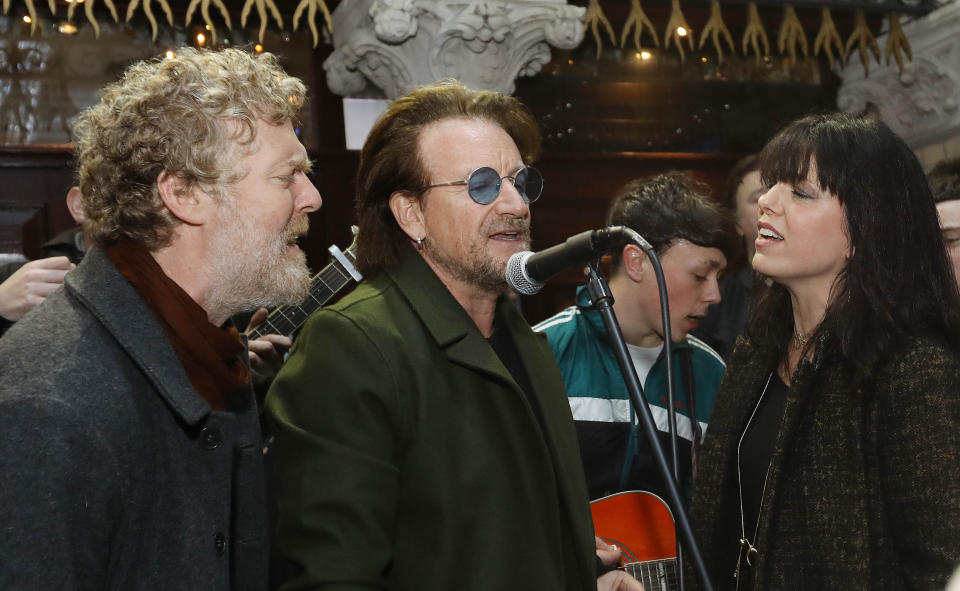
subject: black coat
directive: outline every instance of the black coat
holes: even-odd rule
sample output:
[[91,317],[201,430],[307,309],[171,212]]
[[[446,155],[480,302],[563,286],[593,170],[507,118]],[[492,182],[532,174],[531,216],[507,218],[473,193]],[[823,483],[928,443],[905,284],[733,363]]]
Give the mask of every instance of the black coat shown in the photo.
[[[960,557],[960,440],[956,433],[960,420],[960,360],[955,352],[936,341],[914,339],[902,344],[877,373],[872,387],[854,392],[828,341],[817,353],[817,363],[802,362],[792,381],[780,430],[773,452],[756,543],[759,553],[750,580],[742,580],[740,589],[941,590]],[[772,368],[765,360],[770,358],[746,341],[739,342],[718,395],[701,455],[691,514],[716,588],[725,589],[735,568],[741,528],[736,464],[738,441]]]
[[252,394],[238,413],[215,411],[194,390],[159,325],[137,294],[101,251],[94,249],[66,279],[65,285],[0,339],[0,546],[0,589],[155,590],[260,590],[266,587],[268,546],[261,435]]

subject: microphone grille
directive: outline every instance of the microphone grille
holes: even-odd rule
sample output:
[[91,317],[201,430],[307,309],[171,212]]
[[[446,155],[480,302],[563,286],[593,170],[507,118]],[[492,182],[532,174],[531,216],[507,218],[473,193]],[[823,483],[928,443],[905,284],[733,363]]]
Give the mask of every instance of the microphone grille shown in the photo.
[[523,251],[515,253],[511,256],[508,262],[506,272],[506,280],[509,286],[518,292],[524,295],[532,295],[537,293],[543,288],[544,284],[529,277],[526,271],[526,265],[527,261],[534,252],[528,251]]

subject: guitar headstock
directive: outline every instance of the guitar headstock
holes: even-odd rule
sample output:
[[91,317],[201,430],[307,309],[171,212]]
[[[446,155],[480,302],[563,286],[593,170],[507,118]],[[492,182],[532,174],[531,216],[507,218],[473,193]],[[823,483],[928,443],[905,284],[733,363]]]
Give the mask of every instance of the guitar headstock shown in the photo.
[[351,243],[344,252],[346,256],[352,263],[356,263],[356,250],[357,242],[359,234],[359,227],[356,225],[352,225],[350,228],[353,238]]

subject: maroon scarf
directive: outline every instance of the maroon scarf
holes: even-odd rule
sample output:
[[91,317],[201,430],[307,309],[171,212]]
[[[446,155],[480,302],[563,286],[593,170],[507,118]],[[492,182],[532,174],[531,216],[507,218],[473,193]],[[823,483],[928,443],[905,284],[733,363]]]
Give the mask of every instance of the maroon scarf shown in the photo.
[[157,318],[196,391],[216,410],[224,410],[227,397],[248,391],[248,367],[243,356],[246,351],[235,326],[229,322],[221,328],[211,324],[204,309],[198,304],[176,283],[167,276],[147,249],[134,241],[125,240],[105,249],[106,254],[124,277],[128,280]]

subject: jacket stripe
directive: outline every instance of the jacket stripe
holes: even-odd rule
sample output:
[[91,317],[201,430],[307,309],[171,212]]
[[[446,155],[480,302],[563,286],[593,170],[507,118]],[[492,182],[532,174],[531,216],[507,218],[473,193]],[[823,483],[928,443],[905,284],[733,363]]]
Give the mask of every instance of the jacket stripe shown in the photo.
[[[626,423],[630,421],[631,400],[585,397],[579,396],[569,398],[570,407],[575,421],[582,421],[616,423]],[[668,413],[666,408],[648,404],[654,419],[657,429],[665,433],[669,432]],[[677,432],[680,437],[692,442],[692,436],[690,423],[687,417],[681,413],[677,413]],[[706,422],[698,421],[701,429],[705,435],[708,426]]]

